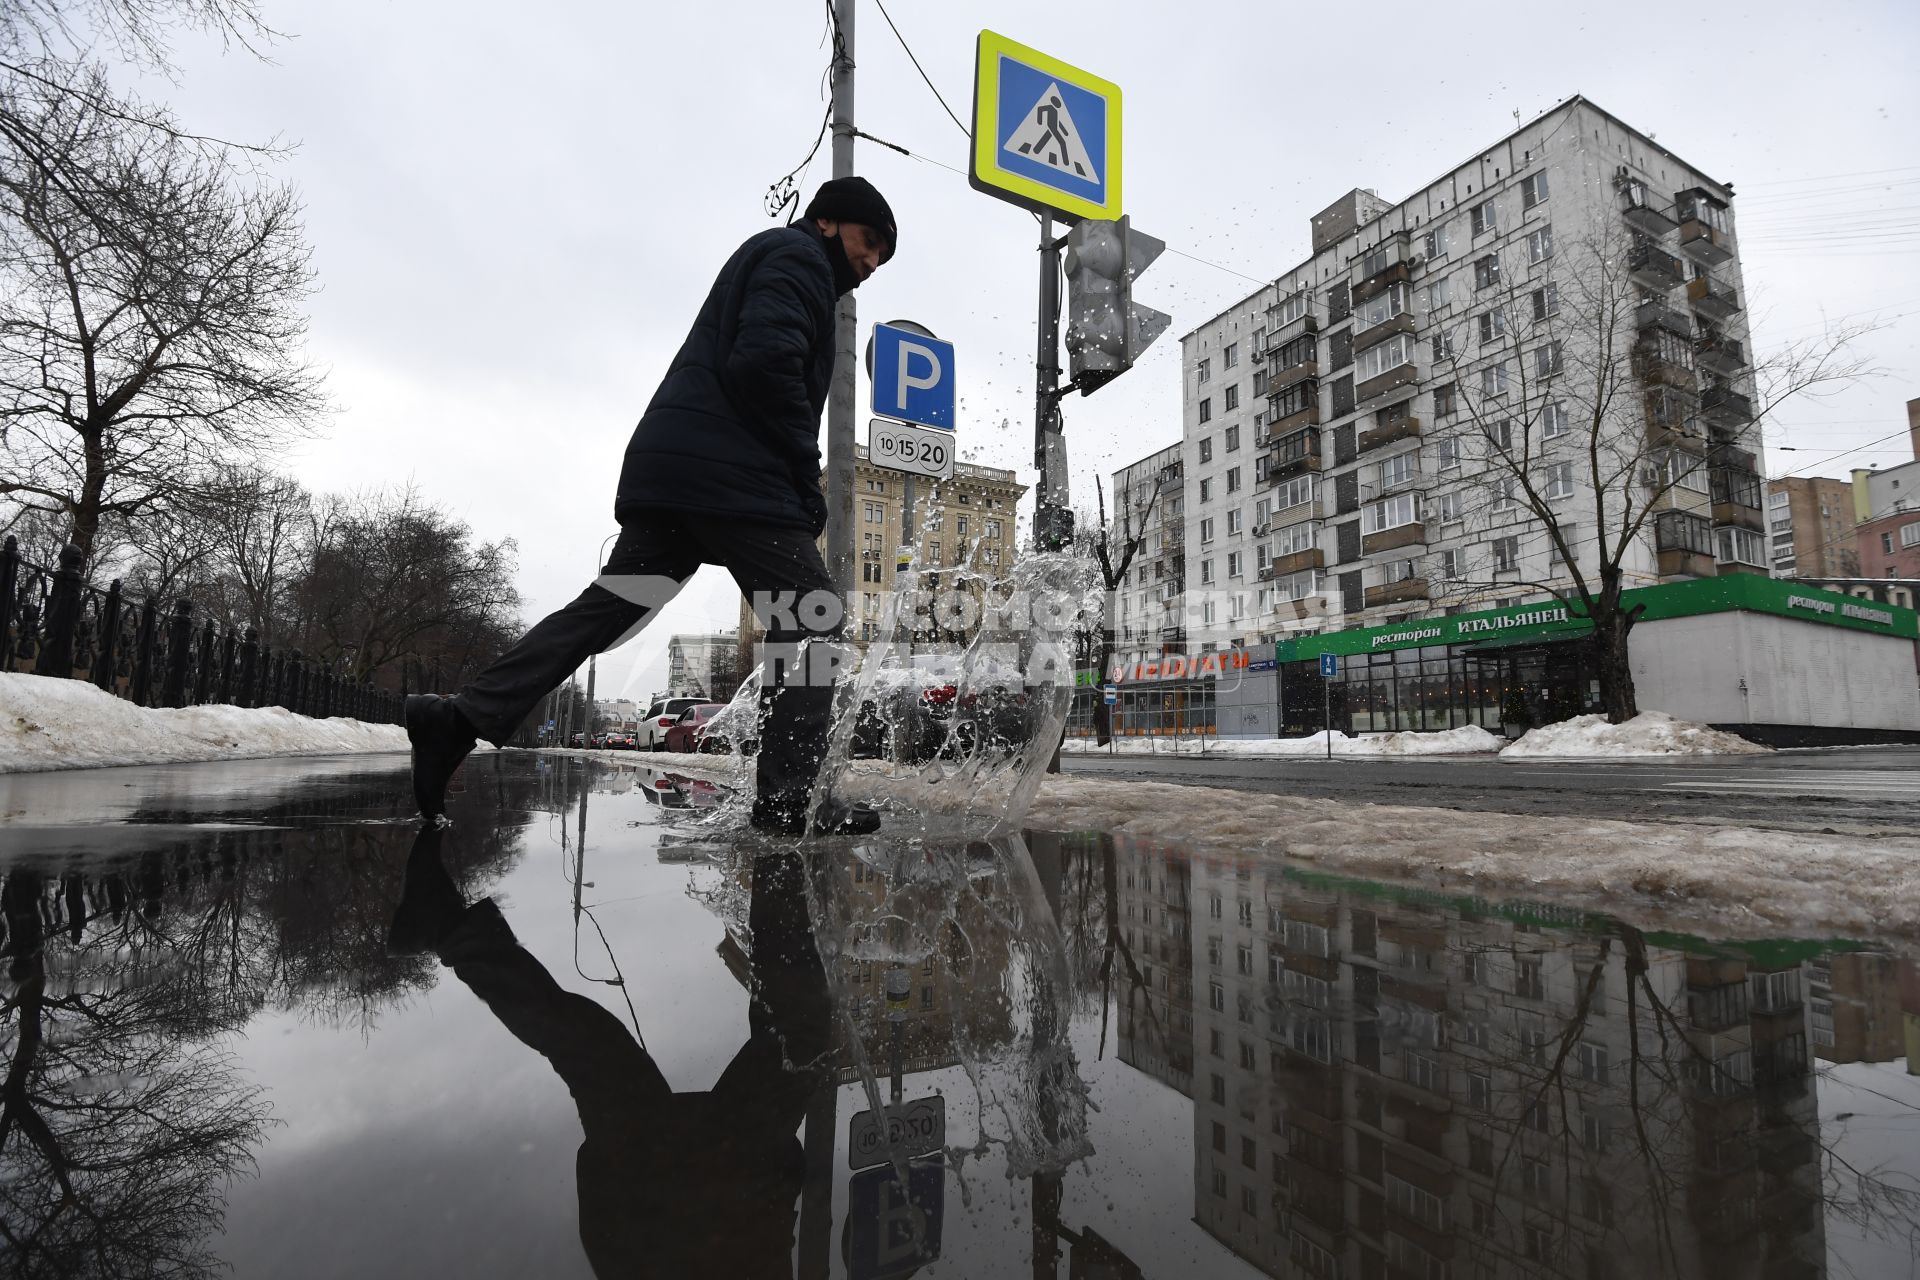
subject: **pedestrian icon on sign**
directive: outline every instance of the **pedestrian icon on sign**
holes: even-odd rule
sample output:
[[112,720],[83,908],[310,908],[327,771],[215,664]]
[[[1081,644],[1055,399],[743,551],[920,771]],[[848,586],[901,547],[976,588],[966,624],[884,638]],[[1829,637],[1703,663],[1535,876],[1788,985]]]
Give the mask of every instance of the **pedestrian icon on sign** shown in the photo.
[[1066,106],[1058,82],[1050,84],[1004,145],[1007,151],[1030,158],[1057,170],[1091,181],[1096,181],[1093,172],[1094,162]]

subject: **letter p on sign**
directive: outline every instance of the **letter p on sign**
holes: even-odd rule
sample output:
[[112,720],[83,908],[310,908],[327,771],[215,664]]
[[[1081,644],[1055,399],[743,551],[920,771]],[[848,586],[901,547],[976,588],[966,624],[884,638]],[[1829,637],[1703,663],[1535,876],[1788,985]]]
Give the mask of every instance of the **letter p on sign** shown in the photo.
[[871,377],[873,413],[897,420],[950,431],[955,428],[956,395],[953,344],[891,324],[877,324],[874,331]]

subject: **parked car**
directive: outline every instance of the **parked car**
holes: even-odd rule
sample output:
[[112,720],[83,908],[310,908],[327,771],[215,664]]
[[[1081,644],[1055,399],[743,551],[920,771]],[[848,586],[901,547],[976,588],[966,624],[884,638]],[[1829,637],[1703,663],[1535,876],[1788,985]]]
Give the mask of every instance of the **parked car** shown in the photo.
[[687,709],[705,703],[707,699],[696,697],[668,697],[655,700],[642,718],[637,736],[637,749],[657,751],[665,750],[665,734]]
[[670,752],[692,753],[703,750],[718,751],[726,750],[724,737],[716,737],[717,746],[708,746],[703,741],[708,723],[717,713],[725,709],[726,703],[700,703],[686,709],[664,733],[664,748]]

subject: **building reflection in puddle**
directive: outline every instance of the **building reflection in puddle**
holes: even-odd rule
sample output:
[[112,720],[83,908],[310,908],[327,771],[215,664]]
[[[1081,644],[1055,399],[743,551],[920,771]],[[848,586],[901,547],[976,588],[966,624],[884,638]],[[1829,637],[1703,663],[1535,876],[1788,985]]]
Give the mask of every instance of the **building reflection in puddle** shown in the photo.
[[1836,1062],[1901,1058],[1920,1023],[1920,1003],[1899,1006],[1900,979],[1916,995],[1912,962],[1787,943],[1717,948],[1555,908],[1398,894],[1256,864],[1200,860],[1121,843],[1119,926],[1136,973],[1117,1010],[1120,1058],[1193,1100],[1194,1221],[1241,1257],[1273,1276],[1815,1276],[1827,1272],[1826,1215],[1842,1213],[1871,1233],[1901,1240],[1920,1213],[1912,1180],[1854,1168],[1822,1144],[1815,1088],[1816,1057]]

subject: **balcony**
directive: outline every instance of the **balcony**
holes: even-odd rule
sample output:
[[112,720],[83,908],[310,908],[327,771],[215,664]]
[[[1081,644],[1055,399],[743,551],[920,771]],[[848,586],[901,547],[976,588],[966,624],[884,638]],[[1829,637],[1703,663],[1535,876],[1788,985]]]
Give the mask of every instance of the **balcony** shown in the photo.
[[1725,322],[1742,309],[1737,297],[1737,293],[1731,286],[1713,279],[1709,276],[1699,276],[1689,281],[1687,291],[1689,300],[1694,310],[1701,315],[1717,322]]
[[1685,274],[1679,259],[1651,244],[1641,244],[1633,249],[1628,260],[1629,277],[1644,287],[1662,292],[1670,290],[1682,283]]
[[1369,555],[1408,546],[1422,546],[1426,544],[1424,523],[1416,522],[1382,530],[1378,532],[1364,535],[1362,541],[1362,555]]
[[1410,282],[1410,235],[1405,232],[1396,232],[1364,256],[1356,267],[1351,290],[1351,301],[1355,306],[1387,289],[1391,284]]
[[1317,471],[1321,468],[1320,432],[1313,426],[1275,438],[1271,454],[1265,459],[1266,471],[1263,479],[1270,481],[1282,480],[1305,472]]
[[1299,339],[1273,351],[1266,393],[1270,398],[1283,392],[1288,388],[1304,380],[1318,377],[1317,349],[1313,338]]
[[1722,336],[1700,338],[1695,344],[1695,366],[1722,377],[1734,376],[1746,367],[1743,345],[1736,340]]
[[1699,408],[1701,416],[1710,424],[1724,426],[1744,426],[1752,421],[1752,404],[1748,397],[1723,384],[1716,383],[1708,387],[1701,395]]
[[1260,355],[1270,357],[1286,344],[1303,336],[1317,334],[1321,327],[1321,320],[1315,311],[1309,310],[1287,323],[1276,323],[1270,310],[1269,321],[1272,326],[1269,332],[1267,347]]
[[1712,503],[1711,510],[1713,522],[1716,526],[1731,526],[1766,532],[1761,478],[1752,471],[1728,466],[1714,466],[1709,469],[1709,484]]
[[1732,259],[1734,253],[1728,233],[1704,221],[1696,219],[1682,222],[1680,228],[1680,249],[1689,257],[1707,266],[1718,265]]
[[1714,467],[1757,474],[1758,458],[1753,452],[1740,448],[1733,442],[1714,441],[1708,449],[1708,463]]
[[1692,391],[1698,384],[1691,362],[1691,351],[1675,337],[1657,329],[1649,332],[1633,350],[1632,363],[1635,374],[1644,382],[1652,385]]
[[1366,503],[1375,502],[1393,494],[1423,488],[1426,482],[1425,474],[1416,467],[1410,467],[1388,479],[1375,481],[1361,486],[1361,502]]
[[1710,577],[1716,574],[1711,522],[1703,516],[1683,511],[1662,511],[1655,518],[1655,543],[1659,574],[1664,577],[1692,576]]
[[1668,305],[1664,299],[1656,298],[1642,302],[1637,306],[1635,316],[1637,330],[1643,332],[1652,329],[1663,329],[1689,341],[1693,338],[1693,328],[1690,318],[1683,312]]
[[1402,364],[1388,369],[1376,376],[1358,383],[1355,388],[1356,407],[1365,406],[1368,402],[1405,389],[1409,397],[1416,390],[1419,377],[1419,367],[1412,359]]
[[1395,582],[1366,587],[1364,592],[1365,604],[1367,608],[1399,604],[1412,601],[1424,601],[1428,599],[1428,586],[1425,578],[1409,578]]
[[1315,547],[1275,558],[1266,571],[1269,576],[1261,580],[1267,581],[1310,569],[1318,570],[1325,567],[1325,557],[1321,549]]
[[1358,437],[1358,451],[1365,451],[1401,440],[1420,436],[1422,428],[1421,419],[1405,411],[1403,405],[1400,412],[1377,415],[1375,425],[1361,432]]
[[1276,415],[1269,421],[1270,437],[1276,447],[1290,435],[1305,427],[1316,425],[1320,422],[1317,387],[1306,383],[1305,405],[1290,412],[1282,412],[1287,406],[1287,402],[1275,401],[1270,412]]
[[1622,187],[1623,208],[1622,213],[1623,219],[1636,230],[1654,239],[1659,239],[1672,232],[1679,225],[1669,209],[1655,203],[1644,184],[1633,180]]

